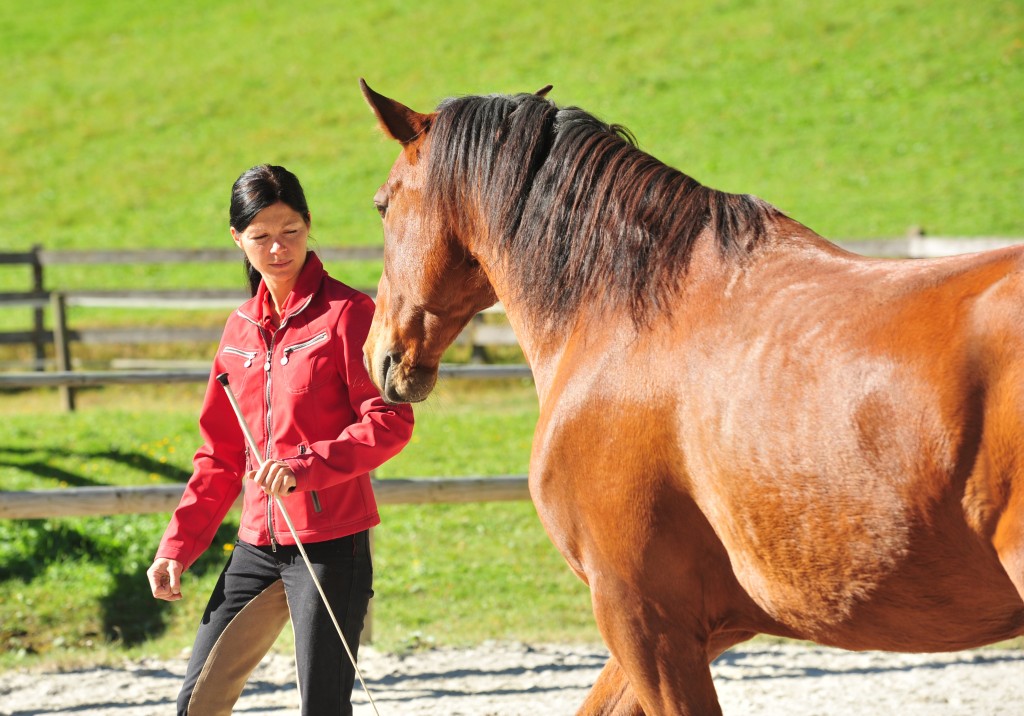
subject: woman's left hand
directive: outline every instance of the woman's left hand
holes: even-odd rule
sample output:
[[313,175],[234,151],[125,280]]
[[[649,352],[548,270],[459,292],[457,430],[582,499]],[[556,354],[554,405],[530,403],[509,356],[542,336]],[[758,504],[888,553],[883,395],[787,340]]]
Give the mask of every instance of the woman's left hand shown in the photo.
[[297,484],[296,478],[290,467],[284,461],[268,460],[257,471],[248,474],[256,485],[269,495],[279,497],[285,496],[293,491]]

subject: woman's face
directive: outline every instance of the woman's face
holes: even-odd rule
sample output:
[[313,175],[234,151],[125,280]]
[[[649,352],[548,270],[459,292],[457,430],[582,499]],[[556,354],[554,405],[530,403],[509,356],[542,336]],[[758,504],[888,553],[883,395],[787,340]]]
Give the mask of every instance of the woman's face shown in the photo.
[[278,202],[260,211],[242,233],[231,227],[231,234],[235,242],[245,253],[251,264],[269,284],[293,285],[303,267],[306,255],[309,226],[304,217],[283,202]]

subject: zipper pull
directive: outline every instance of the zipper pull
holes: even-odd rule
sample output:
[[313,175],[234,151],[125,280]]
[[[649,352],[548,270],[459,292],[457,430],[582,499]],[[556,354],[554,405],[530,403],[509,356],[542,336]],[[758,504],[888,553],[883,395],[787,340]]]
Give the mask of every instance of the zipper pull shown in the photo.
[[269,372],[271,368],[271,351],[268,349],[266,358],[264,366],[264,371]]

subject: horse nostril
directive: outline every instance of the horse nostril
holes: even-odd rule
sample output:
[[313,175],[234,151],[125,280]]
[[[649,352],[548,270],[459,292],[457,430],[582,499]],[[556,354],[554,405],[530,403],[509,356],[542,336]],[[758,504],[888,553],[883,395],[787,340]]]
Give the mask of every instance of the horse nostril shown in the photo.
[[386,381],[393,366],[397,365],[401,362],[402,352],[397,350],[389,350],[383,355],[382,376],[385,382]]

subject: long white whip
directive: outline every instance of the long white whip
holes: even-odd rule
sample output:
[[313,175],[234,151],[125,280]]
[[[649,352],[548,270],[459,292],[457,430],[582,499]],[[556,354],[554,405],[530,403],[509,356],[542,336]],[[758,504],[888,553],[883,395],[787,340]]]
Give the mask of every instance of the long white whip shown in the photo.
[[[284,518],[291,534],[339,636],[351,663],[375,714],[380,716],[375,703],[368,689],[352,652],[313,568],[291,520],[289,513],[280,497],[275,495],[274,499]],[[253,455],[261,467],[264,462],[259,449],[232,390],[229,385],[227,373],[222,373],[217,376],[218,381],[223,386]]]

